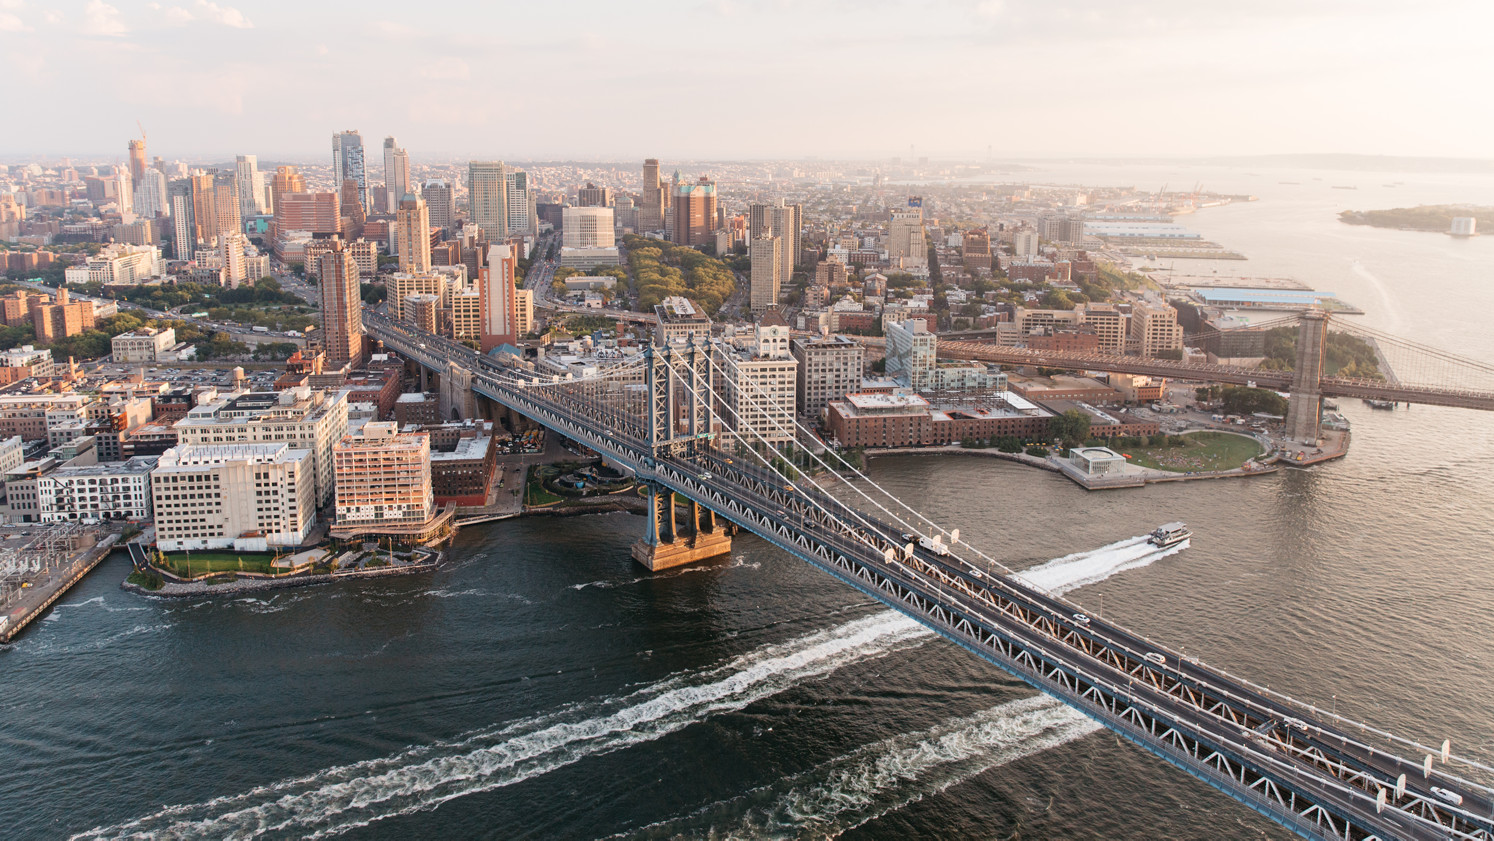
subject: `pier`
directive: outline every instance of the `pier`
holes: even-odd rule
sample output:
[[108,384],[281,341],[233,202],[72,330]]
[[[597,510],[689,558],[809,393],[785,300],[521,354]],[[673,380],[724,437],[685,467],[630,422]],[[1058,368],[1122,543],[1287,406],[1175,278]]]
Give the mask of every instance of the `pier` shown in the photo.
[[12,539],[0,551],[0,643],[8,643],[99,564],[116,545],[120,537],[116,532],[107,534],[73,523],[30,526],[29,531],[40,532],[32,540],[23,542]]

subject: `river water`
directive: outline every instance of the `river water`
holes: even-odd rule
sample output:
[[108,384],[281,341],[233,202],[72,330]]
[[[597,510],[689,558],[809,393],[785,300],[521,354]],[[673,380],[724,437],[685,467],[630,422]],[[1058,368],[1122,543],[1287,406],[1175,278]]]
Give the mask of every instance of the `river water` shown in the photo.
[[[825,575],[747,536],[721,562],[648,576],[626,554],[642,523],[631,515],[509,521],[464,531],[447,567],[434,574],[205,602],[162,602],[119,591],[127,562],[111,559],[0,657],[0,824],[7,838],[106,837],[596,838],[769,837],[1286,838],[1285,832]],[[1349,401],[1355,444],[1346,461],[1249,480],[1186,483],[1090,494],[1053,475],[978,456],[874,459],[873,477],[1003,561],[1094,610],[1238,674],[1406,735],[1494,758],[1494,594],[1489,511],[1494,508],[1494,417],[1435,407],[1376,413]],[[1253,258],[1220,271],[1292,275],[1365,307],[1364,322],[1494,361],[1487,314],[1494,311],[1494,241],[1346,227],[1332,217],[1340,209],[1450,200],[1494,202],[1494,181],[1463,183],[1414,175],[1158,171],[1112,172],[1111,183],[1190,184],[1262,195],[1262,202],[1201,212],[1184,223]],[[1197,532],[1188,548],[1160,557],[1135,539],[1159,523],[1180,518]],[[1107,176],[1078,166],[1054,177],[1097,183]]]

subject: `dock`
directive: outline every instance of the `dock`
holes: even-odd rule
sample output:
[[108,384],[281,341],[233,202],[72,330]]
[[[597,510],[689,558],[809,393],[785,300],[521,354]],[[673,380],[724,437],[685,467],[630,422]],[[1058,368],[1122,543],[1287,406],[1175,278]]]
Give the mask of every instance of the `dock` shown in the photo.
[[7,541],[10,545],[0,548],[0,644],[8,643],[107,557],[120,538],[118,533],[107,533],[75,524],[44,524],[30,527],[40,535],[27,542]]

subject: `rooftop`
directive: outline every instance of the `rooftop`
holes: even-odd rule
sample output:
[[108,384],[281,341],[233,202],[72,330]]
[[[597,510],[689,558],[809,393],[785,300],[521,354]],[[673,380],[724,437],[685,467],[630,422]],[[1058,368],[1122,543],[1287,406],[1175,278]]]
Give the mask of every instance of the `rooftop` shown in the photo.
[[90,465],[63,466],[50,475],[56,478],[65,478],[103,476],[136,475],[151,472],[159,460],[154,456],[135,456],[126,461],[112,462],[102,462]]
[[906,393],[857,392],[846,395],[845,400],[858,410],[872,411],[877,410],[904,409],[918,410],[928,408],[929,404],[926,399],[916,394]]
[[431,462],[446,461],[471,460],[479,460],[484,457],[490,445],[491,438],[486,435],[459,438],[454,449],[447,451],[431,451]]
[[1297,306],[1312,306],[1323,300],[1337,297],[1334,293],[1310,290],[1247,288],[1243,287],[1213,287],[1211,288],[1194,288],[1192,293],[1206,303],[1215,304],[1234,302],[1287,304]]
[[275,463],[300,461],[311,452],[305,449],[294,449],[284,443],[226,443],[222,444],[196,444],[182,445],[168,450],[161,456],[156,468],[156,473],[194,471],[202,467],[238,462],[259,463]]

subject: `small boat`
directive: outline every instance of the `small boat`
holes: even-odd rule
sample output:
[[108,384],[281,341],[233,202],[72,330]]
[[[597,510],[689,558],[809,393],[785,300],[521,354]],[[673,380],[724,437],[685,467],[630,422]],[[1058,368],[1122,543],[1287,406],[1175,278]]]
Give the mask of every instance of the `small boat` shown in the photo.
[[1193,535],[1184,522],[1174,522],[1160,526],[1152,532],[1148,541],[1159,548],[1166,548],[1177,545],[1189,539]]
[[1393,401],[1373,399],[1366,399],[1365,401],[1370,408],[1381,410],[1393,410],[1396,404]]

